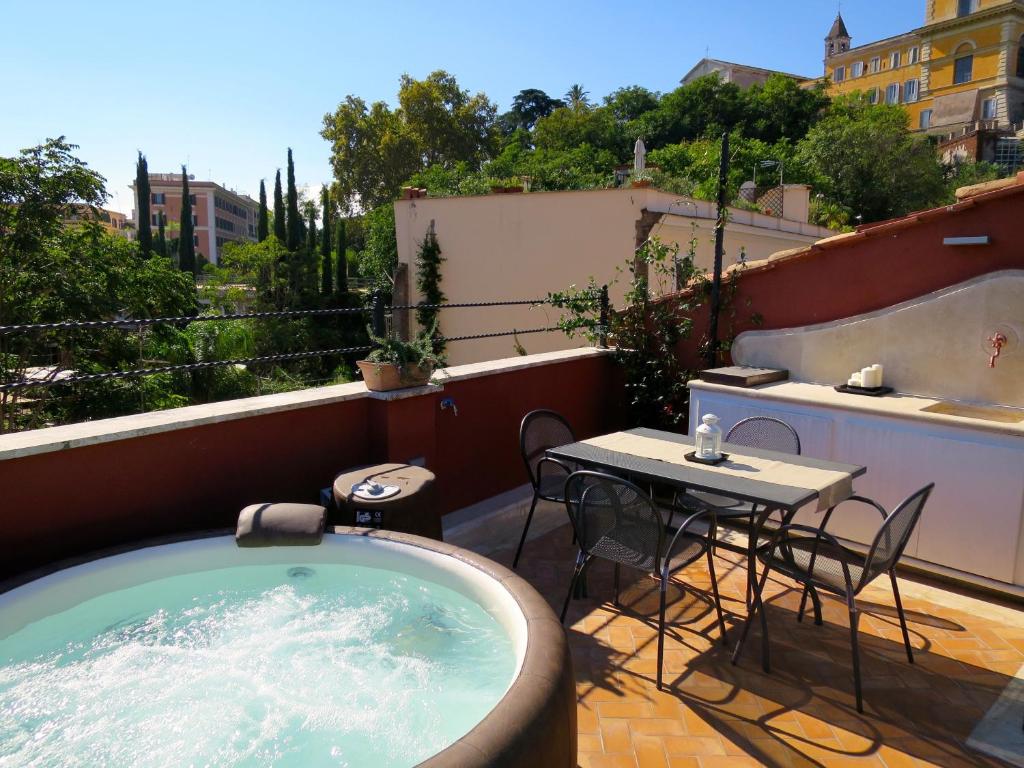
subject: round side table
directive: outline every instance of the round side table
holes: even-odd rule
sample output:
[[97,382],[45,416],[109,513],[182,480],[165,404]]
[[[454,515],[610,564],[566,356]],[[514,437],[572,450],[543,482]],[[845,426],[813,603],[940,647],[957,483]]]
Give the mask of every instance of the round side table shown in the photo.
[[[333,486],[333,496],[343,524],[387,529],[442,540],[441,518],[436,500],[434,474],[425,468],[403,464],[388,463],[357,468],[343,473],[336,477]],[[397,494],[385,498],[369,499],[356,496],[352,487],[365,482],[376,482],[384,486],[397,486],[399,490]]]

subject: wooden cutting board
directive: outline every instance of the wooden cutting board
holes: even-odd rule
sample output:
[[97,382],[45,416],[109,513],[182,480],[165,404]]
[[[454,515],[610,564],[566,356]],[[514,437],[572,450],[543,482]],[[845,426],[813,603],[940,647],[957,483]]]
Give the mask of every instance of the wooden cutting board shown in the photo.
[[700,371],[700,378],[706,382],[741,387],[751,387],[767,383],[782,381],[788,379],[788,370],[749,367],[745,366],[732,366]]

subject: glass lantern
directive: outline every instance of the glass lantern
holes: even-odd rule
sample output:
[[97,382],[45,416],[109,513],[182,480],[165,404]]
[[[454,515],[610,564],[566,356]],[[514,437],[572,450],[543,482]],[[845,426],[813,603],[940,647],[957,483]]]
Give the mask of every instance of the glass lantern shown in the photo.
[[721,457],[722,429],[716,425],[720,418],[713,414],[707,414],[702,417],[702,424],[696,428],[695,452],[698,457],[704,459],[716,459]]

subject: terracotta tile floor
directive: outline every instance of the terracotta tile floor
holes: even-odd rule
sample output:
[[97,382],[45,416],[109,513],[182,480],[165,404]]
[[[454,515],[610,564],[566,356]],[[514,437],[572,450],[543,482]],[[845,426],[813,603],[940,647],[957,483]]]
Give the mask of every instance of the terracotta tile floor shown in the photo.
[[[624,571],[621,609],[612,605],[612,565],[596,562],[589,578],[589,598],[572,602],[566,622],[578,685],[579,764],[584,768],[639,767],[707,768],[755,766],[993,766],[1006,764],[968,749],[964,741],[1024,661],[1024,612],[996,601],[902,578],[900,583],[915,652],[915,665],[908,665],[887,579],[879,579],[862,593],[861,648],[866,714],[858,714],[854,705],[846,604],[823,596],[824,627],[794,621],[800,593],[781,576],[767,587],[772,674],[760,670],[760,629],[753,630],[738,666],[730,665],[730,650],[720,643],[712,605],[700,596],[711,591],[704,559],[680,574],[669,591],[671,632],[666,641],[666,693],[655,689],[658,582]],[[519,570],[559,611],[567,588],[575,552],[567,525],[527,544]],[[744,608],[745,571],[740,556],[722,552],[715,562],[731,641],[737,639]],[[501,562],[511,563],[511,550],[494,556]],[[678,582],[683,579],[693,588],[684,593]]]

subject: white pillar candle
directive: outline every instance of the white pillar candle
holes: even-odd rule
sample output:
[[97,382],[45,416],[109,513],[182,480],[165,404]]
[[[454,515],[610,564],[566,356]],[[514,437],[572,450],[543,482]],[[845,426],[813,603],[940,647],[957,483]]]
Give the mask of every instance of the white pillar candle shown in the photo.
[[881,377],[879,372],[870,367],[865,367],[861,372],[862,387],[867,388],[874,388],[880,386],[879,382]]
[[884,377],[884,370],[881,364],[876,363],[871,366],[872,370],[876,372],[877,376],[877,382],[876,386],[882,386]]

